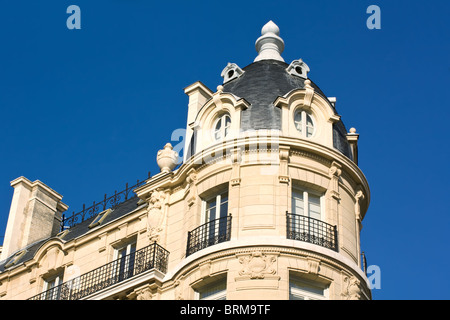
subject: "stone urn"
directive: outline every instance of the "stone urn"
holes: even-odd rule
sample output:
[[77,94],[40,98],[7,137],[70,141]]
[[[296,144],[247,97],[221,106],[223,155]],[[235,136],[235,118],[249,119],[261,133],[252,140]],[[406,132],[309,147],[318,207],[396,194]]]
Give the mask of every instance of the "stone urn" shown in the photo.
[[172,145],[168,142],[164,147],[164,149],[158,151],[157,156],[157,163],[160,168],[161,172],[169,173],[170,172],[176,167],[178,160],[178,154],[175,150],[174,152]]

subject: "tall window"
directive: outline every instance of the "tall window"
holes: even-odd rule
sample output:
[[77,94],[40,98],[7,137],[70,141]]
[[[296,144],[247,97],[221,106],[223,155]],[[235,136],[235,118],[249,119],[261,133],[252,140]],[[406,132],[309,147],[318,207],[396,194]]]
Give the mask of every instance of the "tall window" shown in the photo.
[[292,213],[299,215],[305,216],[319,220],[321,220],[322,215],[321,212],[322,205],[321,204],[321,196],[318,194],[299,189],[292,189]]
[[209,245],[213,245],[216,242],[221,242],[226,235],[227,229],[227,220],[226,218],[228,214],[228,193],[229,192],[225,191],[203,202],[204,210],[203,219],[204,223],[208,223],[206,235],[208,239]]
[[231,119],[229,115],[230,114],[223,114],[223,115],[219,117],[216,121],[214,128],[214,140],[219,141],[223,139],[228,135],[230,127],[231,127]]
[[114,253],[114,259],[116,262],[114,270],[115,275],[118,279],[119,282],[133,276],[134,270],[135,257],[136,247],[136,242],[133,242],[126,245],[116,249]]
[[60,286],[63,282],[63,274],[59,274],[57,275],[52,277],[45,280],[43,291],[45,292],[45,299],[48,300],[59,300],[61,291],[61,287]]
[[291,277],[289,283],[289,300],[323,300],[327,299],[328,293],[328,288],[325,284],[317,283],[295,277]]
[[204,222],[206,222],[227,216],[228,212],[228,191],[223,192],[218,194],[204,201]]
[[307,137],[307,138],[311,137],[314,133],[314,125],[313,120],[310,114],[303,110],[297,110],[294,117],[294,122],[296,129],[300,132],[303,137]]

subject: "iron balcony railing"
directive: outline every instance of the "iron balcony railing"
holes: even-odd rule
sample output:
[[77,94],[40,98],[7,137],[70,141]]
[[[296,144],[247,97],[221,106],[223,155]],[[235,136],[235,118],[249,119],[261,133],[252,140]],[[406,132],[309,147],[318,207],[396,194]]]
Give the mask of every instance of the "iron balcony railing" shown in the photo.
[[231,222],[232,218],[231,214],[228,216],[213,220],[206,223],[189,232],[188,233],[188,239],[187,244],[186,257],[198,251],[210,246],[223,242],[230,240],[231,232]]
[[336,226],[331,225],[319,220],[301,215],[286,212],[287,220],[287,238],[290,239],[308,242],[328,248],[338,252],[337,237],[337,231]]
[[91,271],[61,284],[28,299],[29,300],[77,300],[92,294],[140,274],[148,270],[155,269],[165,273],[167,272],[167,265],[169,252],[155,242],[144,248],[129,254]]

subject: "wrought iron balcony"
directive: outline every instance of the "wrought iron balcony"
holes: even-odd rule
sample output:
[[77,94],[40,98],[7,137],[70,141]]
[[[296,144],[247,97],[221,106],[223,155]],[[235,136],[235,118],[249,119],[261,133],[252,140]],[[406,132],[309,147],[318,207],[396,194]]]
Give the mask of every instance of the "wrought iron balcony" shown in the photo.
[[71,280],[63,283],[28,299],[29,300],[77,300],[92,294],[140,274],[148,270],[155,269],[165,273],[167,272],[167,265],[169,252],[155,242],[155,243],[109,263]]
[[210,246],[223,242],[230,240],[231,232],[231,222],[232,216],[228,214],[228,216],[213,220],[206,223],[189,232],[188,233],[188,239],[187,244],[186,257],[198,251]]
[[319,220],[305,216],[286,212],[287,220],[286,222],[287,226],[287,238],[290,239],[308,242],[336,251],[338,250],[337,239],[337,231],[336,226],[331,225]]

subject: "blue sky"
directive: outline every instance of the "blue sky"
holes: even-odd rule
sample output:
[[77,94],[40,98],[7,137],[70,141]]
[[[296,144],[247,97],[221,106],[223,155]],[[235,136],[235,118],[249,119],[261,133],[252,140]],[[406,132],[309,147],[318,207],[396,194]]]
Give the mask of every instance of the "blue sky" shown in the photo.
[[[272,20],[279,26],[286,46],[282,55],[286,62],[301,58],[309,65],[311,79],[329,96],[337,96],[337,109],[347,129],[354,126],[360,134],[359,149],[359,164],[371,187],[371,204],[364,221],[361,242],[369,264],[379,266],[381,271],[381,289],[373,290],[373,299],[450,299],[448,271],[449,265],[448,235],[450,224],[448,200],[450,174],[448,168],[449,144],[449,106],[450,54],[448,14],[450,7],[449,1],[360,0],[350,1],[175,1],[114,0],[105,1],[7,1],[0,11],[0,153],[0,236],[4,234],[13,190],[8,183],[19,176],[42,181],[61,194],[70,212],[80,210],[83,204],[101,200],[104,194],[124,189],[125,183],[147,178],[147,172],[157,173],[156,154],[171,138],[173,130],[185,127],[188,100],[182,89],[199,79],[214,91],[221,82],[220,73],[229,61],[243,67],[251,63],[256,56],[254,45],[265,22]],[[81,30],[70,30],[66,27],[67,7],[74,4],[81,8]],[[374,4],[381,8],[381,30],[370,30],[366,27],[367,7]]]

